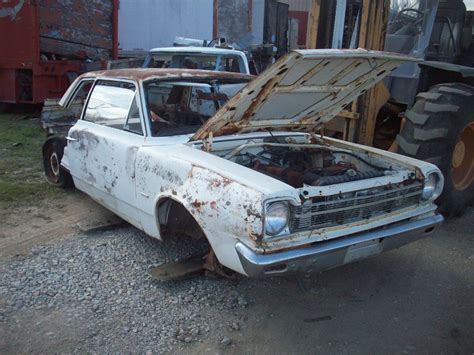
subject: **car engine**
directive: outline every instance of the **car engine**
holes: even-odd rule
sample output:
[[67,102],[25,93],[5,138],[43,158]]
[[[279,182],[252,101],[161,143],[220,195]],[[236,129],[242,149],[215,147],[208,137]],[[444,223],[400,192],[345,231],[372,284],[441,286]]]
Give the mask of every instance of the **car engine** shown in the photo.
[[304,186],[325,186],[384,176],[389,168],[378,166],[369,160],[347,151],[335,151],[325,147],[306,147],[272,144],[265,144],[256,149],[243,149],[233,155],[232,160],[239,164],[275,178],[297,188]]

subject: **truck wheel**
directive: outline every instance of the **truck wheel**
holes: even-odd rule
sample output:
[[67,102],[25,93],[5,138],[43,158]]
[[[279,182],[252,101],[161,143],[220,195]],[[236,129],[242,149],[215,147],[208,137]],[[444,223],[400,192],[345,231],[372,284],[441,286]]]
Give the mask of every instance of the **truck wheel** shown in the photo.
[[441,211],[447,215],[461,215],[468,205],[474,202],[474,106],[472,102],[474,98],[474,88],[468,85],[457,83],[452,84],[441,84],[433,87],[427,92],[418,94],[416,102],[412,109],[406,112],[406,124],[397,138],[401,154],[427,161],[438,166],[445,176],[445,185],[443,193],[437,202]]
[[56,138],[51,138],[44,144],[43,149],[43,162],[45,174],[47,181],[52,185],[65,188],[66,187],[73,187],[73,181],[71,175],[63,168],[60,165],[66,143],[60,139]]

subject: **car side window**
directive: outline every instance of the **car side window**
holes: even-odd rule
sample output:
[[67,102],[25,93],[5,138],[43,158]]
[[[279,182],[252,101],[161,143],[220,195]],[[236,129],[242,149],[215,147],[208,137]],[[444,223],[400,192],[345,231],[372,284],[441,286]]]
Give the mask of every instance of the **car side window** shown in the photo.
[[[62,109],[61,118],[63,120],[70,120],[75,121],[80,118],[84,104],[91,89],[94,83],[94,79],[85,79],[78,84],[77,87],[71,97],[67,106]],[[48,110],[43,111],[47,112]]]
[[127,82],[105,81],[98,81],[93,90],[90,96],[83,119],[87,121],[117,129],[124,129],[128,116],[132,102],[135,96],[135,85]]
[[141,135],[143,135],[143,132],[141,120],[140,113],[137,102],[137,97],[135,96],[132,102],[130,109],[124,128],[124,130]]

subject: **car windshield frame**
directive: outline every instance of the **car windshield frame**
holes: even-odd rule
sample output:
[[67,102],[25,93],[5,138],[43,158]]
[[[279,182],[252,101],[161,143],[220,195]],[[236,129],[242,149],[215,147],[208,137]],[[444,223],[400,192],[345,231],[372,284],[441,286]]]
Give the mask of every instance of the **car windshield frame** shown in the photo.
[[[143,115],[146,122],[145,125],[147,128],[147,136],[154,138],[180,136],[186,135],[187,136],[195,134],[205,122],[214,116],[222,106],[245,87],[253,79],[249,78],[211,78],[207,79],[201,78],[187,78],[184,80],[181,78],[163,80],[163,79],[152,78],[142,82],[141,89],[143,93],[142,97],[143,103]],[[176,130],[154,130],[153,126],[154,122],[152,118],[154,116],[150,107],[149,86],[156,83],[158,87],[160,85],[172,85],[184,87],[199,88],[219,88],[225,85],[240,85],[237,90],[235,90],[231,96],[223,92],[217,91],[217,95],[223,94],[227,96],[226,100],[200,99],[211,101],[218,102],[213,113],[206,118],[204,122],[200,122],[198,125],[178,127]],[[212,93],[205,93],[208,94],[212,95]]]

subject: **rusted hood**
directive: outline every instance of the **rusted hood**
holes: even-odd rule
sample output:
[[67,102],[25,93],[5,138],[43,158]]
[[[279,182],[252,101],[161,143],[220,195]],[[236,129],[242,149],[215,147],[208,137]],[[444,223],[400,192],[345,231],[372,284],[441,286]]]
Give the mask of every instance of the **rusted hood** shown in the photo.
[[192,140],[204,139],[210,135],[217,136],[263,130],[274,130],[312,131],[337,115],[344,107],[388,75],[403,62],[417,60],[408,57],[392,54],[359,49],[357,50],[306,50],[294,51],[282,58],[249,84],[239,93],[230,100],[193,136]]

